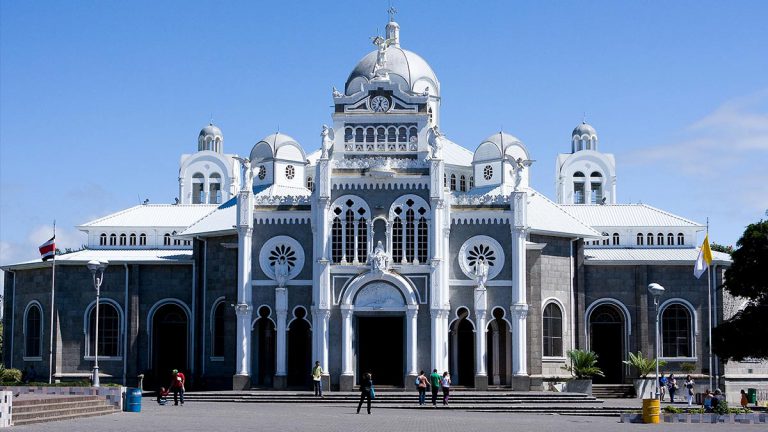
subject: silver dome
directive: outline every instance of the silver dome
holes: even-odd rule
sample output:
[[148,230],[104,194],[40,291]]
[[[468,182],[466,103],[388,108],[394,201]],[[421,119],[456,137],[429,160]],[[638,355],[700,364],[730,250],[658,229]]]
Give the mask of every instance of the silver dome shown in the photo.
[[206,126],[200,131],[199,136],[199,137],[212,136],[217,136],[223,138],[223,135],[221,129],[211,123],[210,124]]
[[584,121],[580,124],[573,130],[572,137],[580,137],[584,135],[592,136],[597,137],[596,131],[593,127]]
[[[386,68],[389,72],[390,81],[401,84],[404,90],[422,93],[428,85],[430,94],[439,96],[439,82],[433,70],[423,58],[412,52],[396,46],[391,46],[386,49]],[[359,61],[348,78],[345,85],[345,93],[349,95],[359,92],[361,83],[369,81],[373,78],[378,52],[373,50]]]

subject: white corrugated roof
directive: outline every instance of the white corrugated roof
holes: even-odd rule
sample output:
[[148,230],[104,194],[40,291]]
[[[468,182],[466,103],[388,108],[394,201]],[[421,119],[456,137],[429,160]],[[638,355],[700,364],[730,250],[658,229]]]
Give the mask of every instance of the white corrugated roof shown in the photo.
[[559,206],[537,191],[530,189],[527,218],[531,231],[543,234],[565,235],[582,238],[602,238],[602,234],[586,224],[582,221],[565,211]]
[[[649,264],[690,265],[692,270],[699,253],[699,248],[611,248],[607,247],[605,248],[585,248],[585,256],[586,264],[615,265],[624,265],[639,262]],[[713,251],[713,262],[722,263],[731,263],[730,255],[720,252]]]
[[148,204],[134,206],[79,226],[80,229],[96,227],[186,227],[212,211],[219,205],[213,204]]
[[[150,263],[154,264],[169,263],[192,263],[192,249],[181,250],[177,249],[88,249],[66,254],[56,255],[56,265],[76,265],[80,264],[85,265],[88,261],[95,260],[108,260],[111,264],[136,263]],[[45,262],[39,259],[36,259],[1,267],[4,270],[10,270],[47,267],[51,265],[51,261]]]
[[472,165],[474,153],[471,151],[447,139],[443,139],[444,144],[443,153],[444,163],[451,165],[465,166],[468,167]]
[[193,223],[177,236],[190,237],[204,233],[210,234],[213,233],[227,233],[236,231],[234,227],[237,221],[237,198],[233,198]]
[[603,205],[593,204],[565,204],[560,206],[569,213],[593,227],[703,227],[703,225],[645,204],[607,204]]

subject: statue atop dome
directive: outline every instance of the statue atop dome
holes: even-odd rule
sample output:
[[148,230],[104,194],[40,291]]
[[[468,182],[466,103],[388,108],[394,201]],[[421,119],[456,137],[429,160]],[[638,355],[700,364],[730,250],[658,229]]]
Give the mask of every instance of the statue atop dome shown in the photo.
[[394,39],[386,39],[380,36],[376,36],[372,38],[372,43],[378,47],[376,62],[374,68],[374,79],[380,79],[385,80],[389,79],[388,73],[388,69],[386,69],[386,64],[387,60],[386,53],[387,48],[393,43]]

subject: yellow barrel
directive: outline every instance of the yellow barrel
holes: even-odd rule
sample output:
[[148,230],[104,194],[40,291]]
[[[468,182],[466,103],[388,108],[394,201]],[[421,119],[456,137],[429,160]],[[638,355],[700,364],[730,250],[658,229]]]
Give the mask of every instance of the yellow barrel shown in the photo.
[[645,423],[658,424],[660,421],[660,401],[657,399],[643,399],[643,422]]

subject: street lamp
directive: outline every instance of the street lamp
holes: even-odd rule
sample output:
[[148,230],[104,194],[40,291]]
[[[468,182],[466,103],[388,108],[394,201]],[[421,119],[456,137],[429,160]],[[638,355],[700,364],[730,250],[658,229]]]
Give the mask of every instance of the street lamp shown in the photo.
[[88,269],[91,271],[93,279],[94,286],[96,290],[96,305],[95,322],[94,365],[92,375],[92,383],[94,387],[100,387],[99,377],[98,354],[99,316],[100,288],[103,282],[104,272],[108,265],[108,261],[91,260],[87,264]]
[[655,308],[655,345],[656,381],[655,388],[656,386],[656,399],[660,401],[659,374],[659,299],[666,289],[664,287],[656,283],[652,283],[648,285],[648,290],[653,297]]

